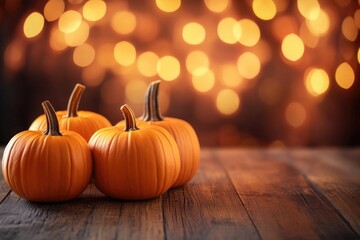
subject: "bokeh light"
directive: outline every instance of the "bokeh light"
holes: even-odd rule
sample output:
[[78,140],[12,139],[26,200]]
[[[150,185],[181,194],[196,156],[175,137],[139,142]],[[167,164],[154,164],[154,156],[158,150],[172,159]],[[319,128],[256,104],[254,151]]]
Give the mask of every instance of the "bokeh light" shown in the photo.
[[193,45],[197,45],[203,42],[205,38],[206,34],[206,32],[204,28],[201,24],[193,22],[189,22],[191,23],[188,23],[183,27],[182,34],[184,41],[189,44]]
[[263,20],[270,20],[274,18],[276,14],[277,11],[275,3],[274,4],[273,0],[254,0],[252,4],[252,7],[253,11],[257,17]]
[[117,63],[123,66],[128,66],[134,63],[136,59],[136,48],[129,42],[125,41],[121,41],[116,44],[114,48],[114,56]]
[[65,9],[65,4],[63,0],[51,0],[47,2],[44,8],[44,16],[47,21],[54,21],[58,19],[64,11]]
[[[249,19],[243,19],[238,22],[241,30],[241,33],[238,40],[242,45],[252,47],[250,46],[254,46],[259,40],[261,35],[260,30],[257,24],[253,21]],[[234,29],[239,29],[237,28],[236,28]],[[239,30],[236,31],[239,32]]]
[[240,100],[238,95],[234,90],[228,89],[223,89],[225,90],[221,90],[217,95],[216,100],[216,106],[218,111],[223,114],[228,115],[234,114],[239,108],[240,104]]
[[153,52],[149,51],[148,51],[139,55],[137,59],[137,67],[139,71],[143,76],[148,77],[152,77],[156,75],[157,73],[157,64],[159,60],[159,59],[158,55]]
[[299,11],[303,17],[309,20],[313,20],[317,19],[320,13],[320,6],[317,0],[297,0],[297,7]]
[[172,56],[165,56],[160,58],[157,64],[157,70],[158,74],[163,80],[168,81],[172,81],[176,79],[180,74],[180,65],[179,60]]
[[[330,19],[328,15],[324,10],[320,9],[320,11],[317,17],[313,19],[314,18],[308,19],[306,20],[306,24],[310,31],[313,35],[321,37],[325,35],[329,30],[330,26]],[[307,2],[305,1],[303,1],[299,0],[299,1],[303,2]]]
[[113,15],[113,16],[111,20],[111,25],[115,32],[119,33],[124,35],[132,33],[135,30],[137,21],[136,22],[136,17],[132,12],[128,11],[120,11]]
[[80,67],[85,67],[89,65],[94,61],[95,57],[95,52],[94,48],[90,45],[85,43],[85,44],[79,46],[74,49],[73,56],[73,60],[76,65]]
[[213,12],[218,13],[222,12],[228,8],[230,4],[229,0],[204,0],[204,2],[206,6],[209,10]]
[[208,71],[209,67],[209,61],[208,57],[204,52],[197,50],[189,53],[186,58],[186,68],[190,74],[199,76],[204,74]]
[[44,24],[44,18],[41,13],[36,12],[34,12],[30,14],[26,19],[23,26],[24,35],[28,38],[32,38],[38,35],[43,30]]
[[181,5],[181,0],[156,0],[156,4],[159,9],[165,12],[173,12],[179,9]]
[[83,7],[83,16],[86,20],[91,21],[97,21],[103,18],[106,13],[106,8],[107,10],[106,4],[104,1],[100,0],[90,0],[85,3]]
[[84,43],[88,39],[89,33],[89,26],[87,22],[83,21],[77,30],[71,33],[65,34],[64,37],[65,42],[68,46],[73,47],[78,46]]
[[304,44],[301,38],[295,34],[292,33],[292,34],[287,35],[282,42],[281,48],[282,52],[285,57],[286,58],[291,61],[296,61],[300,59],[303,56],[305,47],[304,48]]
[[316,96],[320,95],[324,93],[328,90],[329,86],[329,77],[325,70],[318,68],[311,68],[306,71],[304,78],[305,85],[308,92],[314,96]]
[[306,114],[307,116],[305,109],[300,103],[296,102],[292,102],[286,107],[285,116],[286,120],[289,125],[295,128],[301,127],[300,126],[304,123],[306,119]]
[[215,76],[212,70],[208,69],[204,74],[200,75],[193,75],[192,78],[192,83],[195,89],[200,92],[207,92],[211,90],[214,86],[215,82]]
[[77,30],[80,26],[82,21],[82,17],[80,13],[76,11],[72,10],[68,10],[61,15],[58,21],[58,26],[60,31],[64,33],[71,33]]
[[352,17],[348,16],[343,20],[341,28],[343,34],[346,39],[353,42],[357,39],[358,33],[358,29],[354,20]]
[[233,18],[229,17],[223,19],[218,23],[217,30],[218,37],[219,37],[222,42],[229,44],[233,44],[237,43],[239,39],[242,34],[242,31],[240,26],[237,21]]
[[241,76],[247,79],[252,79],[256,77],[259,73],[261,68],[261,64],[259,59],[258,58],[254,53],[250,52],[245,52],[238,58],[237,65],[238,70]]
[[342,62],[337,68],[335,74],[335,78],[337,83],[341,88],[348,89],[352,86],[355,80],[355,76],[354,72],[352,68],[347,62]]
[[221,66],[221,79],[224,85],[228,87],[238,87],[242,83],[243,79],[240,75],[238,69],[236,65],[232,63],[228,63]]

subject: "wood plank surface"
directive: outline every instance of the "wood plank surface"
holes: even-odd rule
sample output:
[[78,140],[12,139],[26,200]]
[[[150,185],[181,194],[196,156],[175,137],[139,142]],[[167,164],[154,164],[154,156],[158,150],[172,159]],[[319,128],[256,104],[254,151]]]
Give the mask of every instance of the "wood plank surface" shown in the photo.
[[147,201],[122,201],[109,198],[101,194],[92,183],[79,198],[64,203],[48,204],[31,203],[19,197],[6,185],[0,173],[0,239],[161,239],[360,239],[359,229],[360,203],[360,149],[279,149],[275,150],[263,149],[203,149],[201,154],[202,160],[197,174],[188,185],[170,190],[159,198]]
[[352,229],[356,232],[358,237],[360,238],[360,152],[357,150],[340,151],[336,149],[330,149],[319,152],[306,150],[290,151],[289,156],[287,161],[306,176],[308,179],[321,194],[325,196],[326,200],[329,201],[337,212]]
[[274,159],[265,150],[259,151],[259,150],[239,152],[238,150],[221,150],[217,152],[231,179],[250,216],[257,227],[262,238],[269,239],[356,239],[357,235],[337,213],[333,206],[315,190],[311,186],[302,174],[288,164]]

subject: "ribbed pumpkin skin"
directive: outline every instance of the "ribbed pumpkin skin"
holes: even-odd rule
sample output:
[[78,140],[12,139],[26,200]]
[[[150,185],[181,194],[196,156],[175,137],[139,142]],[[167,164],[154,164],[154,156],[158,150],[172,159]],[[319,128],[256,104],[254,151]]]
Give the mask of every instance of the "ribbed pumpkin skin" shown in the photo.
[[38,202],[56,202],[69,200],[74,198],[81,194],[89,183],[92,171],[91,153],[86,141],[78,134],[74,132],[62,131],[63,136],[57,136],[43,135],[41,131],[23,131],[13,137],[7,145],[5,149],[2,161],[2,168],[4,179],[13,190],[20,196],[28,200]]
[[142,126],[139,130],[124,132],[123,128],[113,127],[105,128],[98,131],[93,135],[89,142],[94,164],[94,177],[96,186],[103,194],[116,198],[123,199],[136,200],[151,199],[159,196],[168,190],[175,183],[180,171],[180,162],[178,148],[174,139],[166,130],[155,126]]
[[143,124],[147,124],[159,126],[167,130],[174,138],[178,146],[180,155],[181,169],[178,179],[174,183],[173,187],[181,186],[185,184],[190,181],[195,174],[199,166],[200,160],[200,145],[196,134],[194,130],[190,124],[180,119],[167,117],[160,121],[151,121],[143,123],[139,121],[139,126],[143,126]]
[[[99,129],[112,126],[112,125],[106,118],[99,114],[89,111],[78,111],[78,117],[65,117],[68,111],[57,111],[56,114],[58,116],[59,126],[60,130],[67,130],[74,131],[78,133],[88,142],[93,134]],[[40,115],[31,125],[29,130],[40,130],[42,131],[46,129],[46,119],[45,115]]]

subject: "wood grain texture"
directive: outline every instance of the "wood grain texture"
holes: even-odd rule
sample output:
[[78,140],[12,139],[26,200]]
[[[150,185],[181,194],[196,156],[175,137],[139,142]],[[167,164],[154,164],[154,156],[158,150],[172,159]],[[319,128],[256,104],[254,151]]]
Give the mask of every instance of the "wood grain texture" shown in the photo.
[[267,151],[262,150],[246,151],[242,152],[225,150],[226,151],[218,151],[219,157],[227,170],[232,181],[250,216],[257,227],[262,238],[267,239],[356,239],[357,235],[343,220],[329,202],[315,191],[301,173],[300,173],[290,165],[272,158]]
[[122,201],[109,198],[101,194],[92,183],[79,198],[64,203],[48,204],[32,203],[20,198],[10,190],[0,174],[0,239],[161,239],[360,239],[359,229],[360,203],[360,149],[298,149],[294,150],[284,149],[271,150],[265,149],[246,150],[242,149],[202,149],[200,169],[188,185],[170,190],[161,197],[147,201]]
[[[0,173],[0,205],[3,202],[6,197],[10,194],[11,190],[9,186],[8,186],[3,178],[3,174],[1,170]],[[4,147],[0,147],[0,159],[2,160],[3,153],[4,151]]]
[[190,183],[184,187],[176,188],[164,195],[164,215],[166,223],[165,227],[167,239],[259,239],[257,231],[247,214],[245,209],[222,166],[215,160],[213,151],[203,151],[201,164],[198,173]]
[[333,207],[349,226],[356,231],[358,237],[360,238],[360,153],[357,149],[355,150],[340,151],[337,149],[328,149],[320,152],[316,151],[303,150],[291,151],[289,153],[286,161],[293,165],[297,169],[302,172],[320,193],[331,203]]

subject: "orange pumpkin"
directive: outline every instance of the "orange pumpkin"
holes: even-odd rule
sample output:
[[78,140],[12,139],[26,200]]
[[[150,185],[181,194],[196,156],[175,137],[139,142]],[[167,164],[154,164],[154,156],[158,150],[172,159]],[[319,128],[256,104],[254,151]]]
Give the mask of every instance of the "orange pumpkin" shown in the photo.
[[27,130],[19,133],[13,137],[7,145],[4,152],[2,162],[2,171],[5,180],[15,193],[24,198],[31,201],[42,202],[54,202],[63,201],[75,198],[82,193],[88,184],[92,173],[92,166],[91,153],[87,143],[78,133],[70,131],[64,130],[60,132],[56,115],[49,101],[46,101],[42,103],[47,120],[47,128],[44,132]]
[[[179,176],[174,185],[174,187],[183,185],[190,181],[195,174],[199,166],[200,160],[200,145],[196,133],[190,124],[183,120],[177,118],[163,117],[160,111],[158,97],[160,81],[155,81],[150,84],[145,96],[146,98],[145,102],[144,113],[138,122],[140,127],[145,122],[148,124],[163,127],[173,136],[178,146],[180,155],[181,168]],[[121,126],[121,122],[116,126]]]
[[94,133],[89,142],[92,153],[94,165],[94,178],[96,187],[104,194],[115,198],[136,200],[156,198],[168,190],[175,182],[179,174],[180,168],[179,151],[174,139],[165,129],[155,126],[145,125],[137,127],[134,114],[129,106],[123,105],[121,109],[125,119],[125,128],[114,127],[104,128]]
[[[111,126],[111,123],[103,116],[99,114],[89,111],[78,111],[78,108],[81,97],[85,89],[85,86],[77,83],[70,97],[68,102],[67,111],[58,111],[56,114],[58,118],[60,130],[69,130],[74,131],[82,135],[87,142],[94,132],[102,128]],[[29,130],[45,130],[46,126],[46,119],[45,115],[40,115],[31,125]]]

